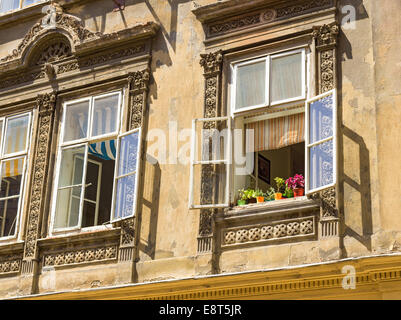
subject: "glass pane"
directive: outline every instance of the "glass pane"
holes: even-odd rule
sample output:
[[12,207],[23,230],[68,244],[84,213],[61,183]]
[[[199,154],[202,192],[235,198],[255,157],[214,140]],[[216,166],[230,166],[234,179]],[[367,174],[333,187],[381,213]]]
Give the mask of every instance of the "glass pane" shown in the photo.
[[238,110],[242,108],[263,104],[266,102],[266,98],[265,94],[266,90],[266,61],[261,61],[252,64],[240,66],[237,68],[236,87],[235,109]]
[[98,182],[100,171],[100,165],[102,164],[91,162],[93,161],[88,161],[87,168],[86,176],[85,189],[85,199],[96,201],[97,197],[98,186],[99,186]]
[[89,99],[85,101],[79,102],[74,104],[70,104],[66,106],[65,115],[64,132],[64,136],[63,140],[64,142],[76,140],[81,139],[87,137],[88,125]]
[[193,173],[194,177],[193,184],[193,205],[205,205],[224,204],[226,201],[226,186],[227,176],[226,169],[227,169],[225,164],[221,164],[215,165],[208,164],[204,165],[194,165]]
[[19,197],[11,199],[8,199],[0,201],[0,237],[12,236],[15,232],[17,215],[18,211],[18,207]]
[[118,174],[119,176],[136,171],[138,154],[139,135],[139,131],[130,134],[122,137],[120,141],[120,149]]
[[[197,149],[195,153],[195,159],[193,160],[202,161],[225,160],[229,158],[228,152],[229,136],[229,132],[227,128],[227,121],[226,120],[222,121],[209,121],[205,122],[201,121],[197,121],[195,129],[196,137],[196,143]],[[208,128],[213,127],[210,129]]]
[[333,144],[333,140],[329,140],[321,144],[314,146],[309,149],[309,189],[314,189],[329,185],[334,182],[334,161]]
[[26,143],[28,130],[29,118],[29,114],[21,117],[9,119],[7,122],[6,134],[5,139],[5,145],[4,154],[9,154],[26,150]]
[[80,200],[80,196],[82,188],[80,185],[79,187],[67,188],[58,190],[57,198],[56,211],[55,224],[55,228],[62,228],[73,227],[78,225],[79,212]]
[[92,136],[96,136],[114,132],[117,130],[118,116],[118,108],[119,94],[115,95],[94,99],[93,117],[92,132]]
[[331,95],[310,103],[309,108],[309,144],[322,140],[329,137],[333,136],[334,121],[333,120],[333,96]]
[[23,158],[16,159],[7,161],[3,161],[1,165],[1,181],[0,198],[18,195],[20,194],[20,190],[24,160]]
[[3,130],[2,132],[3,128],[3,120],[1,120],[0,123],[0,145],[1,147],[1,143],[2,139],[1,140],[3,132]]
[[4,13],[11,10],[18,9],[19,7],[19,0],[0,0],[0,13]]
[[23,7],[39,2],[41,0],[24,0],[23,3]]
[[116,219],[129,216],[133,214],[134,207],[135,191],[135,183],[136,173],[122,178],[117,180],[117,185],[116,202],[115,207],[114,218]]
[[290,55],[276,58],[272,58],[271,65],[271,101],[273,102],[302,96],[302,86],[303,82],[302,75],[302,54],[300,53]]
[[62,150],[61,158],[61,162],[59,175],[59,180],[58,185],[59,187],[70,186],[78,184],[82,184],[83,174],[83,168],[84,164],[83,160],[85,155],[85,146],[80,147],[67,149]]
[[84,201],[83,213],[82,222],[82,227],[86,227],[95,226],[96,214],[96,203],[93,203],[88,201]]

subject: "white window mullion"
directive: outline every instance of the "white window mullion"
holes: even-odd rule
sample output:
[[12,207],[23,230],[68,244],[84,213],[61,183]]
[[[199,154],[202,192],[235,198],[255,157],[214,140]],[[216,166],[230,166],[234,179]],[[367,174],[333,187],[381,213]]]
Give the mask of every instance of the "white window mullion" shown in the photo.
[[82,220],[83,212],[84,200],[86,185],[86,174],[87,170],[88,154],[88,143],[85,147],[85,155],[83,165],[83,171],[82,184],[80,200],[80,204],[78,222],[78,227],[81,228],[82,226]]

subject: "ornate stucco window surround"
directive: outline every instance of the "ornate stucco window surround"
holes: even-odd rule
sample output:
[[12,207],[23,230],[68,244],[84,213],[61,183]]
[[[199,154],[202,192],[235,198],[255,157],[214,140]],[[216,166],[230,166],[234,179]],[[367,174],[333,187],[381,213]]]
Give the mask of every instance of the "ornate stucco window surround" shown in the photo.
[[[206,36],[205,43],[209,53],[201,56],[201,64],[204,69],[205,83],[205,105],[204,118],[209,118],[209,122],[202,119],[208,128],[219,128],[218,121],[232,121],[231,116],[243,115],[246,119],[252,111],[256,117],[273,118],[268,114],[274,111],[274,103],[269,106],[268,91],[265,96],[261,95],[261,101],[248,104],[241,110],[237,109],[233,98],[232,90],[225,91],[225,84],[236,84],[230,72],[236,73],[240,66],[265,65],[267,72],[260,73],[260,78],[269,83],[269,76],[264,78],[264,74],[271,74],[271,66],[265,60],[266,56],[283,53],[289,55],[300,47],[298,41],[305,41],[303,45],[309,53],[306,73],[307,91],[305,96],[301,93],[292,106],[289,99],[277,103],[279,113],[283,111],[285,115],[306,112],[305,118],[308,120],[310,112],[322,112],[318,109],[328,100],[329,119],[331,127],[329,136],[310,137],[307,131],[305,146],[306,163],[310,162],[311,153],[318,147],[329,146],[331,157],[330,163],[331,177],[326,184],[311,184],[315,180],[309,177],[308,191],[312,191],[309,195],[292,203],[259,205],[252,206],[244,209],[222,210],[223,206],[229,207],[233,202],[235,188],[229,187],[231,195],[224,194],[228,188],[221,187],[222,182],[216,184],[222,171],[212,163],[203,163],[204,167],[201,171],[200,196],[201,201],[208,201],[209,207],[198,206],[201,211],[198,244],[198,252],[213,250],[213,235],[217,236],[217,244],[229,246],[276,238],[284,239],[288,236],[297,236],[303,233],[299,229],[301,225],[310,224],[313,229],[303,228],[304,235],[334,236],[338,234],[338,219],[334,192],[336,184],[336,121],[337,115],[335,111],[336,97],[335,49],[338,27],[334,21],[317,27],[314,20],[320,15],[327,14],[327,21],[333,21],[336,11],[334,1],[288,1],[261,8],[262,3],[249,1],[240,4],[247,7],[249,12],[241,15],[235,14],[235,8],[241,5],[235,1],[227,1],[223,3],[194,8],[194,13],[203,24]],[[291,31],[282,32],[281,25],[292,25],[298,32],[290,36]],[[267,225],[265,221],[258,220],[257,216],[277,217]],[[302,207],[312,212],[310,221],[306,223]],[[240,57],[238,67],[230,61],[230,55]],[[259,40],[259,44],[250,45],[252,37]],[[274,40],[274,33],[279,33],[282,39]],[[260,53],[260,46],[265,47],[268,52]],[[216,234],[217,229],[222,230],[221,235]],[[255,114],[256,108],[260,108],[259,114]],[[236,129],[235,122],[230,125]],[[298,216],[292,221],[295,217],[293,208]],[[248,56],[254,50],[253,57]],[[296,102],[301,102],[300,106],[296,106]],[[220,199],[231,199],[224,202]],[[214,208],[212,203],[219,204]],[[298,20],[298,16],[306,19]],[[307,175],[313,171],[307,170]],[[266,230],[272,230],[270,235]],[[286,48],[280,49],[283,44]],[[264,236],[260,234],[262,229]]]
[[[18,247],[21,253],[18,257],[18,272],[34,276],[38,275],[38,268],[59,266],[68,267],[72,265],[107,261],[113,263],[125,263],[131,268],[136,257],[135,228],[137,216],[132,209],[128,215],[108,216],[113,222],[89,232],[71,232],[55,235],[51,234],[50,215],[53,188],[59,187],[52,182],[58,175],[56,165],[62,148],[74,148],[76,142],[84,145],[85,153],[75,155],[72,171],[79,169],[84,161],[88,173],[93,179],[88,184],[94,187],[90,194],[71,195],[77,201],[99,207],[101,188],[96,185],[101,179],[99,172],[103,165],[102,160],[85,161],[88,157],[89,149],[101,156],[118,156],[116,147],[115,154],[109,144],[106,149],[112,152],[103,154],[103,143],[115,137],[122,147],[132,132],[137,135],[134,147],[137,160],[143,156],[139,134],[146,123],[148,86],[151,75],[150,64],[152,38],[157,34],[159,27],[155,22],[140,23],[125,29],[108,34],[88,30],[81,19],[66,12],[62,6],[54,2],[53,7],[55,26],[48,29],[41,19],[37,20],[15,49],[5,56],[0,57],[0,101],[13,101],[17,99],[21,105],[31,104],[39,111],[32,127],[35,131],[30,171],[30,181],[26,185],[29,196],[22,216],[26,226],[22,235],[23,245]],[[70,103],[74,104],[78,100],[87,102],[87,112],[90,116],[88,134],[85,141],[73,138],[67,141],[61,136],[64,113]],[[112,180],[111,185],[138,177],[136,186],[140,189],[140,161],[136,169],[125,167],[128,171],[118,173]],[[109,131],[96,124],[111,114],[108,108],[118,107],[118,129]],[[77,125],[75,133],[84,130],[81,114],[75,114],[70,120]],[[12,249],[2,248],[0,255],[0,262],[10,261],[11,257],[5,256]],[[75,183],[62,185],[61,189],[74,189]],[[133,272],[127,272],[125,282],[130,282]],[[82,208],[79,212],[82,221]]]

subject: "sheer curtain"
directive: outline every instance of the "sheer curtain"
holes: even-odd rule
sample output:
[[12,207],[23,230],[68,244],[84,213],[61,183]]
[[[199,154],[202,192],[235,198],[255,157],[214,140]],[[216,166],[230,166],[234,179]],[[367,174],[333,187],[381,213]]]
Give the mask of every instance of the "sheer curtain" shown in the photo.
[[271,62],[271,102],[274,102],[292,98],[302,96],[302,53],[297,53],[289,55],[278,57],[272,57]]
[[19,0],[0,0],[0,13],[4,13],[8,11],[9,11],[20,8],[19,7]]
[[266,101],[265,95],[266,89],[266,61],[261,61],[250,64],[243,65],[237,67],[236,86],[236,96],[235,109],[238,110],[247,107],[259,105],[264,104]]

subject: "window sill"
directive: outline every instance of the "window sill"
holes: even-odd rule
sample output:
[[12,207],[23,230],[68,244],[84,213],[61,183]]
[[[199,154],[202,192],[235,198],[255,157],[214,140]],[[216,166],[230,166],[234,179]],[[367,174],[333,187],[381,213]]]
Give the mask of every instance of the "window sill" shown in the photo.
[[221,249],[232,249],[241,248],[245,246],[262,246],[292,242],[296,242],[317,239],[317,223],[320,210],[319,203],[306,197],[293,198],[285,199],[234,207],[225,211],[216,217],[216,225],[219,230],[220,236]]
[[235,218],[239,216],[259,214],[268,214],[270,215],[280,213],[290,213],[293,211],[307,210],[317,208],[319,208],[319,204],[315,201],[307,198],[306,196],[301,196],[303,197],[290,198],[260,203],[249,204],[242,206],[236,206],[225,211],[222,215],[217,217],[221,220],[225,220]]

